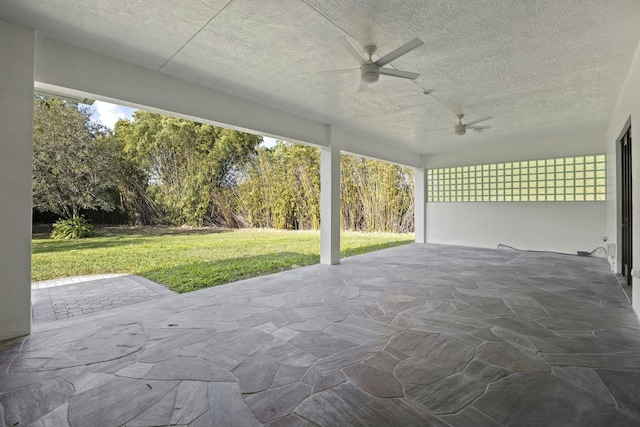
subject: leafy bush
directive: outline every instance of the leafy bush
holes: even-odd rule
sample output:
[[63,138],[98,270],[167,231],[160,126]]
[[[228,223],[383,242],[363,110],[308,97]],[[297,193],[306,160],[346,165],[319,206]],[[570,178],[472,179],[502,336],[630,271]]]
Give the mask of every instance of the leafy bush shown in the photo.
[[61,219],[53,224],[53,230],[50,237],[57,240],[68,239],[75,239],[91,237],[96,235],[93,227],[83,216],[65,220]]

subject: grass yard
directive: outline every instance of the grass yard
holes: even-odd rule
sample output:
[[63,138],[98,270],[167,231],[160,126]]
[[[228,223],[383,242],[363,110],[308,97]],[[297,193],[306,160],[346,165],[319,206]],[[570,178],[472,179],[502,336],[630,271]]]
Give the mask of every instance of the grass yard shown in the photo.
[[[139,275],[164,285],[176,292],[186,292],[253,277],[318,263],[319,259],[319,231],[285,231],[246,229],[234,230],[204,229],[107,227],[99,230],[101,237],[76,240],[52,240],[45,236],[34,234],[32,242],[32,281],[38,281],[56,278],[90,274],[123,273]],[[343,232],[341,236],[341,256],[346,257],[413,242],[413,236],[405,234]]]

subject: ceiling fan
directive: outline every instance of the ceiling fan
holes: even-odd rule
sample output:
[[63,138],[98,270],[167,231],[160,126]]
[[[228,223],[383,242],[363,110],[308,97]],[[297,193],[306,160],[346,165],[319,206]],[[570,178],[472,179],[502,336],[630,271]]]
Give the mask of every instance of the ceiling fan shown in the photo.
[[457,135],[464,135],[467,129],[471,129],[477,132],[482,132],[483,130],[491,128],[491,126],[478,126],[475,124],[483,122],[492,118],[491,116],[484,117],[470,122],[464,123],[462,121],[464,114],[461,113],[457,114],[458,119],[458,123],[454,127],[454,133]]
[[445,130],[454,129],[454,133],[457,135],[464,135],[467,129],[470,129],[480,133],[484,130],[491,128],[491,126],[477,126],[477,124],[493,118],[489,116],[469,122],[465,123],[461,122],[465,114],[460,113],[456,113],[458,119],[458,123],[451,127],[432,129],[427,130],[426,132],[429,132]]
[[372,57],[377,49],[376,45],[368,45],[364,47],[367,57],[345,36],[338,38],[338,41],[353,58],[360,64],[359,68],[323,71],[317,73],[321,75],[325,75],[349,73],[359,69],[361,73],[361,83],[368,84],[378,82],[380,74],[395,77],[403,78],[413,80],[420,76],[421,74],[383,67],[384,66],[425,43],[417,37],[378,59],[375,62]]

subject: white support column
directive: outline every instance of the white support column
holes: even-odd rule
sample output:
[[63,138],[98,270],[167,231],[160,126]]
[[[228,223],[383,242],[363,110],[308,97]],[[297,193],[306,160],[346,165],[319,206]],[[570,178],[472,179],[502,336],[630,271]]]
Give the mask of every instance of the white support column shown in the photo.
[[0,20],[0,94],[0,308],[0,339],[4,339],[29,334],[31,327],[31,188],[33,125],[33,98],[34,74],[35,31]]
[[414,218],[415,240],[416,243],[426,243],[426,189],[426,170],[423,168],[414,168]]
[[321,214],[320,229],[321,233],[320,240],[321,245],[320,258],[321,263],[333,265],[340,263],[340,148],[339,144],[333,137],[329,147],[321,147],[321,163],[320,167],[321,189],[321,195],[320,206]]

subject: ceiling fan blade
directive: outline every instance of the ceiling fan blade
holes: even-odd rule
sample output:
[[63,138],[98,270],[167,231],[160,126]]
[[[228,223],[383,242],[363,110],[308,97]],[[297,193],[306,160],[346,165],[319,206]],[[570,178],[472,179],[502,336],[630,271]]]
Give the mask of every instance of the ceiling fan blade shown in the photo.
[[416,73],[399,70],[388,68],[380,68],[379,70],[379,74],[381,74],[396,77],[404,78],[413,80],[420,76],[420,74]]
[[489,129],[492,127],[490,126],[482,126],[466,125],[465,127],[468,129],[479,130]]
[[341,36],[337,40],[345,49],[348,53],[362,65],[367,64],[367,58],[363,54],[346,36]]
[[450,126],[449,127],[439,128],[425,130],[424,132],[431,132],[445,130],[449,130],[454,128]]
[[479,119],[466,123],[465,122],[465,126],[471,126],[477,123],[479,123],[488,120],[492,119],[492,117],[490,116],[489,116]]
[[321,75],[330,75],[343,74],[352,73],[355,71],[359,70],[359,68],[351,68],[349,69],[329,70],[316,72],[316,74]]
[[383,66],[391,62],[399,57],[424,44],[424,42],[418,38],[414,38],[414,39],[408,42],[396,49],[385,55],[376,61],[374,63],[380,66]]

